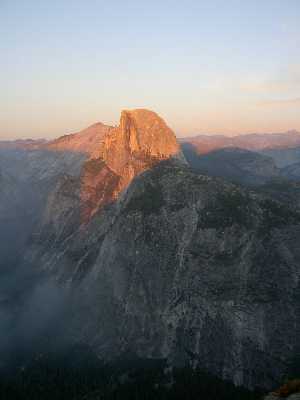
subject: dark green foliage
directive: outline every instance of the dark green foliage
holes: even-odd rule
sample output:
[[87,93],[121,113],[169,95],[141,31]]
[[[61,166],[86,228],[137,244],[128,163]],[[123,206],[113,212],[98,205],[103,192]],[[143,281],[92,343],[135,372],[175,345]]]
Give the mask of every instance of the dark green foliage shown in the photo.
[[260,202],[263,213],[263,218],[260,229],[259,234],[266,234],[275,228],[279,228],[286,225],[292,225],[300,223],[300,213],[284,204],[274,201],[270,199],[266,199]]
[[288,205],[297,207],[299,205],[300,193],[300,183],[298,182],[289,181],[285,179],[281,178],[282,179],[274,179],[262,186],[256,188],[256,190],[266,196],[279,201]]
[[161,186],[157,183],[155,184],[147,183],[143,191],[137,196],[131,198],[126,208],[126,212],[141,212],[145,215],[155,214],[159,213],[160,209],[166,204],[164,200]]
[[300,377],[300,348],[298,345],[298,350],[295,355],[291,360],[289,360],[287,368],[287,374],[286,374],[288,379],[295,379]]
[[207,206],[202,212],[199,221],[199,228],[213,228],[217,229],[221,228],[225,228],[236,224],[250,228],[252,223],[251,218],[251,200],[248,194],[237,190],[232,190],[230,191],[221,193],[213,200],[211,205]]
[[120,362],[106,367],[98,360],[90,354],[84,356],[77,354],[74,359],[67,356],[63,359],[44,357],[37,360],[25,369],[16,371],[10,374],[2,375],[0,382],[0,398],[7,400],[16,399],[29,400],[64,400],[69,399],[80,400],[148,400],[152,399],[159,400],[188,400],[254,400],[260,398],[260,393],[237,387],[229,382],[221,380],[205,372],[188,368],[177,368],[172,371],[167,369],[164,360],[137,360],[124,363]]

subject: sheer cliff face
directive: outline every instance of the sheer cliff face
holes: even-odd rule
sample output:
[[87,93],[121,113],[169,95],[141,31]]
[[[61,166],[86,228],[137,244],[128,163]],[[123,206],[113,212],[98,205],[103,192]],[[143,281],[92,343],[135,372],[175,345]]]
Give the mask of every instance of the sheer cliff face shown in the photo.
[[[90,344],[102,359],[110,359],[133,353],[140,357],[168,358],[172,364],[195,363],[217,375],[248,386],[271,386],[280,379],[288,363],[299,350],[299,339],[300,216],[298,211],[222,180],[196,174],[185,164],[173,133],[155,113],[144,110],[122,112],[120,127],[107,129],[97,140],[95,151],[91,148],[80,165],[80,172],[71,175],[69,168],[51,184],[42,214],[23,259],[22,267],[32,266],[47,273],[48,279],[58,282],[71,299],[66,317],[60,322],[60,332],[77,342]],[[67,139],[70,154],[73,141],[80,140],[75,136]]]
[[41,240],[32,244],[30,261],[48,270],[55,279],[67,285],[74,300],[65,331],[77,341],[91,344],[101,358],[112,359],[129,353],[142,357],[167,358],[174,364],[194,363],[218,375],[249,387],[260,386],[270,387],[281,379],[287,365],[299,350],[299,267],[300,263],[299,242],[300,216],[298,212],[220,180],[197,175],[175,160],[163,162],[135,178],[122,197],[109,207],[94,215],[90,222],[79,230],[75,228],[65,215],[55,226],[60,227],[53,236],[48,226]]
[[[80,216],[80,223],[87,224],[94,214],[105,206],[117,200],[120,195],[135,177],[163,160],[176,157],[185,163],[183,155],[173,132],[157,114],[149,110],[137,109],[138,110],[122,111],[119,127],[112,127],[99,123],[95,124],[80,132],[62,137],[42,145],[41,150],[57,154],[59,158],[61,154],[77,157],[81,156],[82,162],[80,166],[76,205],[77,211]],[[66,194],[64,188],[66,176],[55,187],[56,196],[60,198]],[[51,217],[51,205],[46,220],[50,223]],[[65,205],[72,200],[68,199],[62,203]],[[72,174],[66,171],[72,181]]]
[[127,169],[130,175],[129,169],[140,171],[144,170],[156,161],[160,161],[175,156],[180,153],[180,149],[174,134],[161,118],[156,114],[147,110],[136,110],[132,111],[123,111],[121,115],[119,127],[115,129],[108,135],[106,135],[102,149],[101,156],[108,166],[118,174],[122,176]]
[[127,188],[133,178],[163,160],[173,157],[184,159],[174,134],[171,130],[159,116],[153,112],[146,110],[139,109],[131,111],[123,111],[120,120],[120,124],[117,128],[108,129],[102,137],[97,149],[94,149],[91,153],[93,160],[88,161],[84,166],[81,177],[82,222],[87,222],[93,214],[105,205],[115,201],[123,190]]
[[[288,363],[299,350],[299,272],[300,255],[299,250],[300,217],[299,213],[224,182],[196,175],[187,168],[169,162],[158,165],[140,176],[131,184],[121,202],[114,206],[113,215],[99,216],[99,227],[91,226],[88,235],[89,248],[97,249],[90,266],[85,265],[86,256],[83,246],[71,279],[81,279],[82,297],[88,302],[85,306],[90,313],[88,322],[80,324],[82,338],[88,335],[102,357],[116,357],[123,353],[135,353],[141,357],[169,358],[172,363],[193,362],[224,378],[233,379],[235,383],[250,386],[271,386],[280,378]],[[82,236],[77,236],[76,243],[84,241]]]

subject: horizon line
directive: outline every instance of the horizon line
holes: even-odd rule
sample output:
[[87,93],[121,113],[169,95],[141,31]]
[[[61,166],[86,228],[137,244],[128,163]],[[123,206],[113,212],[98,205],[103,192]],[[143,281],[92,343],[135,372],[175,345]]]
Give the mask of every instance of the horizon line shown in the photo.
[[[221,136],[231,138],[242,136],[257,135],[283,135],[291,133],[300,134],[300,131],[296,129],[289,129],[277,132],[273,131],[254,131],[242,133],[229,133],[228,131],[223,133],[217,133],[197,132],[185,135],[181,135],[180,133],[176,132],[170,128],[174,133],[178,140],[184,139],[188,139],[199,136],[208,136],[206,137],[215,136]],[[103,123],[99,121],[85,127],[85,128],[51,137],[47,136],[32,137],[28,136],[24,136],[12,138],[2,137],[0,134],[0,142],[33,141],[37,142],[38,141],[51,141],[55,140],[64,136],[73,135],[81,132],[99,123],[104,125],[113,127],[118,125],[111,125]]]

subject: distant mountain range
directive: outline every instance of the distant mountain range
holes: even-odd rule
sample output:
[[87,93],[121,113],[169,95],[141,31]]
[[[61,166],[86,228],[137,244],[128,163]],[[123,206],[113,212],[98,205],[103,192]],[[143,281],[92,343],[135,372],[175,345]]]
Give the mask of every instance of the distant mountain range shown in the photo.
[[271,179],[278,178],[284,178],[296,180],[300,177],[300,173],[298,165],[300,162],[300,133],[296,131],[289,131],[289,132],[278,134],[253,134],[230,137],[219,135],[200,135],[195,137],[179,139],[184,153],[184,154],[190,165],[199,172],[209,175],[224,178],[239,183],[254,185],[259,185],[267,182]]
[[18,139],[16,140],[0,140],[0,149],[31,149],[38,148],[43,145],[47,143],[47,139],[35,139],[37,140],[31,139]]
[[[244,134],[233,136],[229,136],[217,134],[208,135],[202,134],[190,137],[183,137],[179,139],[179,142],[184,144],[188,143],[193,145],[199,154],[205,154],[211,151],[223,148],[232,147],[253,150],[276,149],[291,148],[300,146],[300,133],[296,130],[291,130],[284,133],[260,133]],[[62,136],[57,139],[52,140],[40,139],[36,139],[0,140],[0,148],[28,148],[48,146],[52,148],[64,149],[71,148],[76,151],[93,152],[97,144],[104,134],[110,130],[115,128],[98,122],[77,133]]]
[[255,185],[262,184],[273,178],[280,176],[280,170],[276,165],[272,158],[255,152],[239,148],[229,147],[222,149],[211,151],[212,152],[200,156],[188,145],[184,143],[183,148],[184,154],[191,166],[199,172],[210,176],[221,177],[235,182]]
[[179,143],[192,145],[198,154],[205,154],[211,151],[223,148],[232,147],[250,150],[280,149],[300,146],[300,132],[293,130],[285,133],[280,133],[260,134],[258,133],[241,135],[230,137],[223,135],[201,135],[190,137],[181,138]]

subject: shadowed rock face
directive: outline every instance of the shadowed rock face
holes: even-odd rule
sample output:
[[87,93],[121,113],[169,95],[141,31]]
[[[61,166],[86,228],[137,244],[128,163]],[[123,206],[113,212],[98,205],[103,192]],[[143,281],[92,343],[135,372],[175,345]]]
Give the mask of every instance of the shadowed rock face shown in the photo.
[[120,181],[120,176],[113,172],[102,159],[93,159],[86,162],[83,166],[80,179],[80,198],[81,218],[81,222],[88,222],[96,211],[101,209],[104,206],[114,201],[117,197],[119,191]]
[[[70,163],[61,176],[53,175],[47,182],[47,194],[38,224],[23,257],[21,267],[45,271],[50,281],[58,282],[64,298],[68,298],[67,312],[63,319],[56,320],[60,333],[53,332],[54,341],[62,334],[75,342],[89,344],[104,360],[117,358],[127,353],[148,358],[168,358],[172,364],[197,364],[219,376],[250,387],[257,385],[270,387],[280,379],[289,361],[299,350],[299,315],[300,215],[298,211],[222,180],[194,173],[185,163],[173,133],[156,114],[145,110],[135,110],[122,113],[119,127],[106,129],[98,137],[95,152],[90,148],[81,160],[76,160],[76,174],[71,174]],[[52,153],[57,157],[81,153],[56,150]],[[80,141],[75,135],[62,141],[74,148],[71,143]],[[59,164],[49,164],[55,172]],[[41,179],[38,186],[43,187],[45,182]]]
[[46,269],[55,279],[68,286],[74,300],[65,332],[76,341],[91,344],[101,358],[113,359],[128,353],[145,358],[167,358],[174,364],[195,363],[217,375],[251,387],[256,385],[270,387],[280,380],[289,361],[298,352],[299,320],[299,234],[300,214],[282,205],[223,181],[195,174],[186,166],[171,160],[162,162],[135,178],[124,194],[113,204],[95,215],[84,228],[65,231],[72,226],[66,217],[54,226],[61,227],[66,223],[65,230],[54,231],[49,224],[45,229],[42,241],[31,243],[31,262]]

